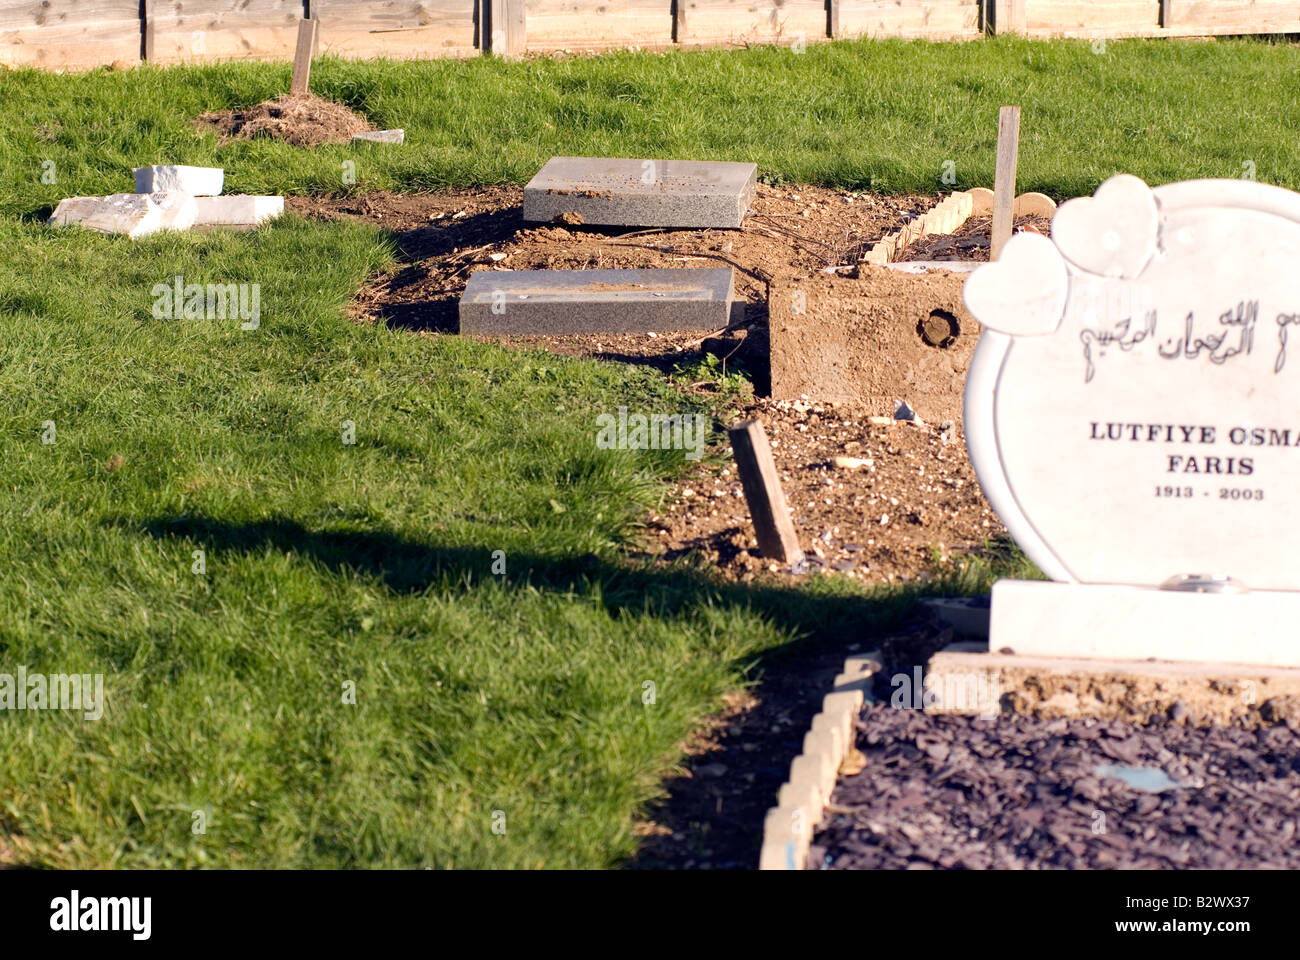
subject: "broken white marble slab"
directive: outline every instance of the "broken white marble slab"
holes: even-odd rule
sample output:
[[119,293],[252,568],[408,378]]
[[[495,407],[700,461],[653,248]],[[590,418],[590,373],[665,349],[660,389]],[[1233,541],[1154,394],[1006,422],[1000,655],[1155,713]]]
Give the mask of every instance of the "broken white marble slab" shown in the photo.
[[195,214],[195,197],[179,192],[154,194],[116,194],[103,197],[78,197],[66,198],[59,203],[49,221],[50,225],[79,225],[98,232],[125,235],[134,239],[165,230],[185,230],[193,226]]
[[154,193],[147,196],[160,208],[162,213],[159,230],[186,231],[195,225],[197,213],[197,198],[193,195],[179,190],[162,193]]
[[136,192],[142,194],[176,191],[182,191],[197,196],[216,196],[221,194],[224,184],[224,169],[177,165],[155,165],[134,169]]
[[280,196],[231,195],[215,197],[197,197],[195,226],[226,226],[252,228],[280,216],[284,208],[284,198]]
[[354,135],[351,142],[370,142],[400,145],[404,143],[404,129],[397,129],[365,132]]

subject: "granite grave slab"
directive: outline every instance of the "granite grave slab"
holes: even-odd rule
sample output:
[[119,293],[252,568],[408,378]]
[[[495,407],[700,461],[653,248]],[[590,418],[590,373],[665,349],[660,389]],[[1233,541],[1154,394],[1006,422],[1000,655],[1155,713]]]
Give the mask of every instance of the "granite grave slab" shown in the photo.
[[557,334],[658,332],[719,329],[728,325],[734,295],[732,267],[692,269],[636,269],[501,271],[483,269],[472,274],[459,304],[460,332],[464,334]]
[[524,188],[524,220],[551,222],[563,216],[572,223],[614,226],[693,228],[739,228],[750,206],[756,183],[756,164],[748,163],[618,158],[552,157]]

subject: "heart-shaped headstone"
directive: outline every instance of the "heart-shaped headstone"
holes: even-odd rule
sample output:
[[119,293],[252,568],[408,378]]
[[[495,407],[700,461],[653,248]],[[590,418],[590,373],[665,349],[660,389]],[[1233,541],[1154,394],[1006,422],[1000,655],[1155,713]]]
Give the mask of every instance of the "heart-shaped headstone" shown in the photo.
[[999,260],[979,267],[970,276],[963,287],[963,298],[968,311],[986,328],[1012,336],[1028,336],[1052,333],[1058,327],[1064,311],[1069,285],[1067,266],[1052,240],[1037,234],[1021,233],[1013,236],[1004,247]]
[[1052,236],[1061,253],[1072,263],[1084,271],[1105,277],[1135,279],[1150,261],[1156,250],[1159,221],[1159,213],[1155,197],[1149,186],[1139,178],[1131,175],[1119,175],[1106,180],[1091,198],[1083,197],[1070,200],[1060,206],[1052,222]]

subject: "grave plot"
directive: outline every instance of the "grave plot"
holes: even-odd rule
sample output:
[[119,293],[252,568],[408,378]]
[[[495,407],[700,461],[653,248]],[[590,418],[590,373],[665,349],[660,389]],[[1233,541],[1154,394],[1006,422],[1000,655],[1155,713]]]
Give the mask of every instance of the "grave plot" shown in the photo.
[[[361,292],[357,317],[431,333],[454,333],[459,327],[458,303],[471,277],[506,277],[524,270],[733,269],[736,301],[745,301],[745,324],[717,336],[717,327],[685,332],[541,334],[501,338],[502,344],[623,362],[651,364],[667,372],[699,362],[707,348],[722,355],[724,370],[746,365],[761,393],[768,387],[767,324],[769,290],[803,286],[814,291],[843,289],[861,304],[897,297],[910,303],[907,314],[891,313],[901,326],[878,358],[897,386],[880,390],[875,403],[760,399],[728,413],[729,422],[758,416],[767,428],[807,562],[796,571],[759,555],[736,474],[702,466],[677,484],[660,512],[651,517],[642,552],[671,560],[690,555],[727,579],[798,578],[824,571],[876,583],[932,576],[1006,534],[984,499],[967,462],[961,433],[961,382],[979,329],[960,303],[960,276],[946,272],[917,277],[881,267],[865,267],[872,280],[827,276],[826,266],[854,265],[879,239],[934,207],[933,198],[880,198],[805,187],[773,187],[760,183],[742,230],[598,231],[583,227],[529,226],[521,218],[518,189],[501,188],[430,195],[374,195],[337,199],[290,198],[289,207],[308,217],[361,219],[395,230],[409,264]],[[921,421],[894,423],[895,399],[908,402]],[[935,308],[952,313],[958,327],[955,337],[946,316],[930,317]],[[943,302],[914,311],[935,296]]]
[[1289,559],[1299,440],[1276,412],[1294,409],[1299,390],[1286,368],[1293,288],[1286,267],[1300,251],[1300,194],[1251,182],[1196,181],[1151,188],[1133,176],[1117,176],[1056,212],[1051,238],[1026,233],[1011,237],[998,260],[971,273],[962,296],[985,330],[966,383],[967,441],[980,484],[1014,538],[1052,581],[999,580],[983,625],[973,609],[937,604],[930,609],[979,639],[952,645],[953,628],[884,645],[860,688],[868,700],[855,722],[856,763],[832,776],[848,745],[814,723],[805,750],[767,819],[765,866],[831,868],[1231,868],[1300,866],[1294,839],[1300,806],[1300,653],[1283,628],[1300,612],[1300,579]]

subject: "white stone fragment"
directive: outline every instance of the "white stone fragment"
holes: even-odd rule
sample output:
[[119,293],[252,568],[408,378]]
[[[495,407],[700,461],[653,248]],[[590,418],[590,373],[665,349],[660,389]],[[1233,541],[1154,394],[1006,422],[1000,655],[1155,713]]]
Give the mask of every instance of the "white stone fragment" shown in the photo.
[[161,214],[160,229],[182,231],[188,230],[195,225],[197,210],[197,199],[194,195],[180,191],[149,194],[150,199],[159,207]]
[[195,226],[230,226],[255,227],[281,215],[284,208],[284,198],[280,196],[232,195],[230,196],[196,197],[197,211]]
[[117,194],[104,197],[78,197],[66,198],[59,203],[49,221],[49,225],[79,225],[87,229],[110,234],[123,234],[132,238],[146,236],[162,229],[163,210],[149,195],[135,194]]
[[365,132],[354,135],[351,142],[370,142],[400,145],[404,143],[404,129],[397,129]]
[[187,192],[195,196],[216,196],[221,194],[224,183],[224,169],[176,165],[155,165],[134,169],[136,193],[147,194],[175,191]]

